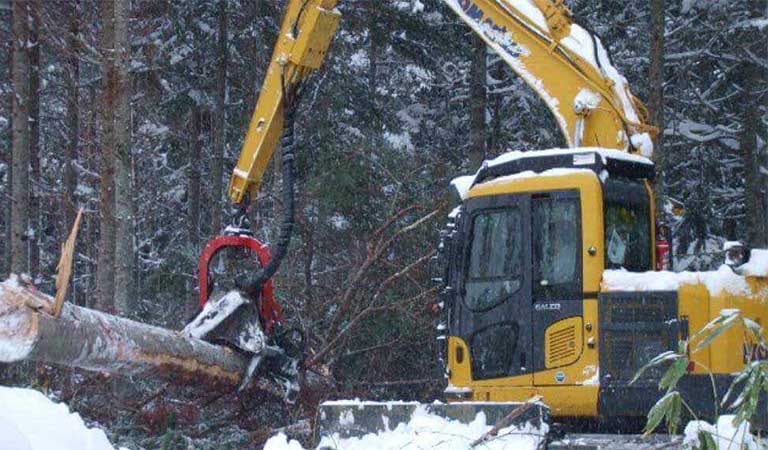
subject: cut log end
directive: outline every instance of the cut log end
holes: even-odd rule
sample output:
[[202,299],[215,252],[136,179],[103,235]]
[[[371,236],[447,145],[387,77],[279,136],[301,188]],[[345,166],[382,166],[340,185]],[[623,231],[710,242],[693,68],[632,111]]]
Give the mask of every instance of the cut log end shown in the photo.
[[0,362],[16,362],[26,360],[34,345],[38,327],[35,315],[31,313],[32,309],[27,307],[20,284],[15,276],[0,284]]

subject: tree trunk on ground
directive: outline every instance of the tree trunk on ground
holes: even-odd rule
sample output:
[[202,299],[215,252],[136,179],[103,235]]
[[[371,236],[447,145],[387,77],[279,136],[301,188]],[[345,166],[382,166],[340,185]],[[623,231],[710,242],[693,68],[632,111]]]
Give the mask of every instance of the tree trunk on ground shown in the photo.
[[472,171],[477,170],[485,157],[486,125],[486,98],[487,94],[486,84],[487,80],[486,65],[487,50],[484,42],[479,36],[473,36],[473,56],[470,68],[470,106],[469,169]]
[[201,145],[201,121],[200,112],[197,106],[194,106],[191,112],[190,123],[189,154],[188,189],[188,216],[189,238],[191,243],[197,248],[200,239],[200,180],[201,176],[200,171]]
[[650,0],[650,53],[649,76],[650,92],[648,102],[651,123],[659,128],[659,133],[654,142],[654,160],[657,172],[656,185],[656,195],[659,200],[663,194],[664,180],[664,163],[665,157],[663,143],[664,119],[664,63],[665,45],[664,30],[665,8],[665,0]]
[[29,4],[31,21],[29,55],[30,70],[29,75],[30,114],[29,123],[30,138],[29,143],[31,177],[30,190],[30,218],[29,228],[33,231],[29,234],[30,272],[34,278],[40,273],[40,258],[39,237],[41,226],[41,217],[39,188],[41,182],[40,149],[40,44],[39,38],[40,20],[40,0],[31,0]]
[[114,299],[116,310],[119,314],[126,315],[132,313],[134,246],[134,225],[132,175],[132,161],[131,138],[132,131],[131,104],[131,90],[130,64],[131,58],[129,28],[130,10],[130,0],[115,0],[114,23],[115,73],[117,77],[116,88],[114,127],[115,147],[115,250]]
[[18,273],[24,273],[29,271],[29,260],[27,236],[29,221],[29,166],[30,162],[29,143],[29,60],[26,45],[29,39],[28,18],[28,2],[23,0],[13,1],[13,32],[14,36],[13,53],[13,72],[12,77],[14,94],[12,118],[13,122],[12,129],[12,186],[11,195],[12,199],[11,216],[11,258],[10,271]]
[[100,225],[97,266],[97,291],[95,307],[107,311],[114,311],[115,263],[115,225],[114,208],[115,198],[114,194],[115,156],[116,147],[114,118],[117,101],[118,78],[115,64],[114,35],[115,22],[114,17],[114,0],[106,0],[101,3],[101,48],[103,84],[102,82],[100,141],[101,150]]
[[228,56],[227,37],[228,31],[227,0],[219,0],[219,8],[218,64],[217,71],[216,104],[214,113],[215,117],[214,134],[214,145],[213,164],[211,170],[212,183],[211,206],[211,231],[214,235],[220,232],[222,227],[222,203],[221,199],[223,187],[223,163],[226,135],[226,91]]
[[0,350],[0,363],[20,361],[35,361],[115,374],[162,378],[177,382],[206,380],[227,385],[236,385],[240,380],[247,362],[247,358],[229,349],[185,336],[178,332],[156,327],[66,303],[59,318],[52,316],[53,299],[37,291],[25,288],[11,281],[0,284],[0,339],[4,343]]
[[80,124],[79,117],[79,42],[78,38],[79,30],[79,0],[75,0],[71,6],[69,28],[66,41],[69,52],[67,64],[68,68],[66,80],[67,98],[67,111],[66,116],[68,143],[67,143],[63,182],[64,194],[62,201],[64,213],[64,229],[71,227],[74,222],[76,213],[76,203],[77,173],[74,165],[77,159],[77,154]]

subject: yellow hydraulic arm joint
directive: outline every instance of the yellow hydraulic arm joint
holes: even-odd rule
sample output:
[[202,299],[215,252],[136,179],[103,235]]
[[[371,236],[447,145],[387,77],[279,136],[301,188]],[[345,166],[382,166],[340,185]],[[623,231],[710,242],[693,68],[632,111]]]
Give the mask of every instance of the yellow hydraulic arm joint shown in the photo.
[[284,94],[303,81],[315,70],[321,67],[339,25],[341,14],[335,9],[338,0],[290,0],[252,119],[236,166],[230,182],[229,195],[232,202],[240,204],[249,193],[256,195],[265,172],[275,150],[278,146],[283,129]]
[[572,21],[572,13],[564,3],[564,0],[534,0],[535,5],[543,12],[546,19],[548,27],[555,43],[559,43],[563,38],[569,35]]
[[545,102],[554,115],[569,146],[598,146],[633,152],[639,151],[648,155],[650,138],[657,131],[647,123],[644,106],[631,94],[625,80],[612,65],[599,39],[574,22],[570,11],[562,0],[443,0],[446,4],[486,42]]

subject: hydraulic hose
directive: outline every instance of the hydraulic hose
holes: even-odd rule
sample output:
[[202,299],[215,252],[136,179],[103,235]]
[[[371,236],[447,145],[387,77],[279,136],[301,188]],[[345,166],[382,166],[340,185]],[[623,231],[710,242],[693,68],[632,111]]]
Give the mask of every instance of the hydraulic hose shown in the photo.
[[256,274],[247,278],[244,282],[242,287],[247,293],[258,295],[264,283],[275,275],[287,253],[295,224],[295,157],[294,124],[298,101],[296,93],[286,96],[284,107],[284,126],[281,139],[283,188],[282,196],[283,202],[283,217],[277,242],[273,249],[270,263]]

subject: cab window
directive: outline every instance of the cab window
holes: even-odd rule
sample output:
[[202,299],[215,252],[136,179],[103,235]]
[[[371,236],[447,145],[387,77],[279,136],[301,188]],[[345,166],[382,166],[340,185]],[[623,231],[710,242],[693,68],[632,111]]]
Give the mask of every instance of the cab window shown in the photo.
[[471,310],[480,311],[489,309],[503,302],[521,287],[522,220],[519,208],[507,208],[509,209],[485,211],[475,215],[472,220],[472,234],[467,273],[465,303]]
[[558,194],[547,194],[535,195],[532,200],[532,227],[534,295],[536,299],[549,298],[562,298],[562,294],[581,293],[581,223],[580,204],[578,194],[565,192]]
[[631,271],[639,272],[652,270],[650,211],[649,196],[643,184],[634,182],[612,181],[606,187],[605,227],[606,269],[624,269]]

